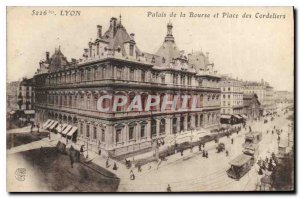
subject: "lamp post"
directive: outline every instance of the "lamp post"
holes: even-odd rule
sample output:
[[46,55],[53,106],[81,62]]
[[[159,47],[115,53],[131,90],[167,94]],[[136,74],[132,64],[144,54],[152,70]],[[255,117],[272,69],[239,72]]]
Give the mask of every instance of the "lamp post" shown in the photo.
[[86,160],[88,157],[88,136],[86,141],[87,147],[87,151]]

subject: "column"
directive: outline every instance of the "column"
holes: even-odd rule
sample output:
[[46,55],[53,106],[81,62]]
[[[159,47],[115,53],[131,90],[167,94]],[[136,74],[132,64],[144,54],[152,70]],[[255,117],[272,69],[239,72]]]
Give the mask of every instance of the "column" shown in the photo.
[[159,137],[160,133],[160,121],[158,118],[156,121],[156,137]]
[[188,116],[184,116],[184,131],[188,130],[187,129],[187,126]]
[[195,128],[195,115],[191,115],[191,128]]
[[126,123],[124,127],[123,126],[122,135],[122,140],[124,143],[125,144],[129,143],[128,142],[128,126]]
[[170,134],[172,134],[172,131],[171,118],[167,117],[165,119],[166,122],[165,127],[165,131],[167,135]]
[[146,134],[147,140],[150,140],[151,138],[151,120],[148,120],[147,123],[146,130]]
[[137,123],[136,127],[135,128],[135,132],[136,140],[138,143],[141,139],[141,133],[140,135],[141,128],[140,123]]

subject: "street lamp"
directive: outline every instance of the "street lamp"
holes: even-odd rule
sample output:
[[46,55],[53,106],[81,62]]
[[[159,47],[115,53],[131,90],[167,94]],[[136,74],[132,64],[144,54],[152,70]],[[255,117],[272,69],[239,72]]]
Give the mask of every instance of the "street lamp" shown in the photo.
[[86,160],[88,157],[88,136],[86,141],[87,145],[87,151]]

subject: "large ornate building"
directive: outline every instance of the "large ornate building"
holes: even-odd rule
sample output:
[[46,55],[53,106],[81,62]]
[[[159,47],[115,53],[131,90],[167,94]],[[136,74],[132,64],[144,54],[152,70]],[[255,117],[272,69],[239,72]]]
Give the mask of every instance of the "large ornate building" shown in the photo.
[[[192,130],[209,129],[219,126],[220,114],[220,93],[219,78],[207,56],[200,52],[191,53],[187,55],[177,47],[172,31],[173,27],[171,23],[167,23],[167,33],[159,50],[154,54],[144,52],[139,49],[133,34],[128,34],[120,19],[111,18],[108,30],[102,33],[102,26],[97,25],[97,38],[88,44],[88,48],[84,49],[83,58],[76,60],[68,61],[59,47],[50,58],[50,53],[46,51],[46,59],[40,62],[40,67],[34,77],[36,85],[36,113],[37,122],[43,123],[52,119],[52,128],[58,127],[63,134],[74,136],[80,141],[87,141],[93,150],[101,149],[105,153],[112,156],[116,156],[151,147],[153,140],[160,139],[177,134],[188,133]],[[127,107],[135,95],[141,95],[143,105],[149,95],[167,96],[170,100],[178,95],[200,96],[197,105],[197,110],[188,109],[183,111],[168,109],[162,112],[158,106],[148,111],[139,111],[135,109],[128,112],[125,107],[117,108],[118,111],[100,112],[97,107],[98,98],[104,95],[122,95],[128,98]],[[103,106],[108,107],[112,105],[112,100],[103,100]],[[60,129],[62,125],[69,125],[69,133]]]

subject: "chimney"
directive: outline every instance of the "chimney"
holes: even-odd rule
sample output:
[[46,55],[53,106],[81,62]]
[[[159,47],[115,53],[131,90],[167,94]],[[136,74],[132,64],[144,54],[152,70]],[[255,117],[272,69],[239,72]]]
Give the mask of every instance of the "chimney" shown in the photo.
[[98,29],[97,34],[98,38],[101,38],[102,36],[102,26],[101,25],[97,25],[97,31]]
[[116,31],[116,24],[117,18],[113,17],[111,19],[111,24],[113,31],[113,37],[115,35]]
[[46,61],[49,62],[49,52],[47,50],[46,55]]
[[133,33],[130,34],[131,40],[135,41],[134,40],[134,38],[135,34]]

